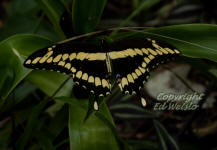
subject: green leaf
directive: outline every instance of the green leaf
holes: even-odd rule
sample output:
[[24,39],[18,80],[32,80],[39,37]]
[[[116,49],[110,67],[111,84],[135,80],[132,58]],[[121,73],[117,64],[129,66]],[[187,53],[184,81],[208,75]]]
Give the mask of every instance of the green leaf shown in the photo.
[[[10,1],[6,7],[7,13],[7,21],[3,27],[4,28],[0,28],[0,40],[4,39],[15,34],[24,33],[33,33],[42,35],[54,40],[57,41],[60,39],[54,29],[49,26],[51,25],[46,22],[48,21],[42,20],[44,16],[42,12],[40,17],[38,16],[40,11],[40,9],[35,1],[36,0],[20,0],[18,1]],[[26,9],[21,9],[24,5]]]
[[48,128],[47,128],[52,137],[52,140],[54,140],[61,132],[67,125],[68,115],[68,106],[66,105],[64,105],[60,111],[56,112],[56,114],[52,119],[48,125]]
[[29,35],[25,34],[26,35],[16,35],[9,38],[1,42],[0,43],[0,72],[1,76],[0,81],[0,107],[4,102],[5,100],[10,93],[17,85],[17,84],[25,78],[31,70],[23,67],[23,63],[26,56],[30,55],[33,52],[48,45],[52,43],[52,42],[47,39],[40,36],[33,35]]
[[[6,4],[7,21],[3,28],[0,28],[0,40],[17,33],[29,33],[33,31],[37,17],[36,19],[37,12],[39,9],[38,10],[37,5],[34,0],[28,1],[30,0],[20,0],[18,1],[10,1],[7,6]],[[24,6],[22,5],[25,5],[25,9],[19,9]],[[29,23],[26,23],[27,22]]]
[[28,142],[31,138],[30,138],[32,135],[33,130],[38,121],[38,117],[41,112],[46,105],[49,101],[49,99],[47,98],[43,100],[37,105],[33,108],[30,115],[26,126],[23,134],[21,135],[16,144],[16,148],[19,150],[23,150],[27,144]]
[[183,57],[179,60],[181,60],[181,62],[186,63],[190,65],[195,69],[205,76],[209,78],[211,78],[215,80],[217,80],[216,76],[217,77],[211,70],[215,70],[216,66],[216,64],[214,63],[208,63],[202,59],[199,59],[187,57]]
[[[100,120],[104,122],[108,128],[112,131],[113,135],[117,138],[116,139],[119,143],[120,149],[127,150],[132,150],[132,147],[124,140],[119,136],[114,125],[114,122],[109,120],[109,118],[108,118],[103,114],[104,113],[99,111],[95,113],[95,117],[96,115]],[[108,111],[107,107],[103,107],[105,108],[104,111]]]
[[10,109],[12,108],[23,100],[29,95],[36,90],[36,87],[27,82],[26,82],[22,84],[17,87],[13,94],[10,94],[4,104],[4,108],[3,106],[0,110],[0,113],[7,111],[11,111]]
[[12,130],[13,132],[12,127],[12,122],[7,119],[3,119],[5,120],[1,120],[0,135],[0,149],[2,150],[6,150],[8,145],[10,144],[11,140]]
[[[38,70],[34,70],[28,75],[26,79],[37,87],[41,90],[46,94],[49,96],[51,96],[58,88],[68,77],[68,76],[55,72],[50,71]],[[72,91],[73,82],[71,78],[61,89],[57,94],[56,96],[70,96]]]
[[163,148],[164,147],[166,148],[164,137],[168,142],[170,142],[175,150],[179,150],[179,148],[176,142],[172,137],[167,131],[161,123],[156,120],[152,121],[154,122],[154,125],[157,132]]
[[34,135],[36,135],[36,138],[39,144],[42,149],[43,150],[54,150],[57,149],[53,146],[52,141],[49,137],[48,139],[48,135],[47,137],[44,133],[40,132],[36,132],[38,133]]
[[189,24],[187,25],[179,25],[169,26],[157,28],[152,28],[141,31],[129,29],[130,33],[129,32],[121,34],[111,37],[114,41],[115,40],[126,37],[143,37],[152,38],[170,43],[170,44],[175,46],[177,49],[181,51],[184,56],[198,58],[203,58],[211,60],[217,62],[217,35],[216,37],[217,31],[217,27],[216,25],[204,24]]
[[214,76],[217,78],[217,69],[210,69],[209,72]]
[[119,29],[124,26],[129,22],[135,17],[142,11],[147,10],[162,0],[144,0],[139,6],[139,7],[134,10],[124,21],[120,23],[119,28],[118,28],[111,33],[112,36],[116,34]]
[[58,0],[37,0],[37,2],[40,7],[44,12],[52,23],[54,27],[59,34],[62,38],[63,39],[67,38],[66,37],[63,32],[60,26],[60,21],[61,17],[65,10],[65,8],[63,4],[64,3],[60,3],[62,2]]
[[[60,98],[61,100],[63,99],[63,101],[70,102],[69,115],[69,124],[70,148],[72,150],[76,149],[83,150],[87,150],[91,149],[98,150],[104,149],[102,150],[118,150],[118,144],[114,135],[110,128],[100,119],[92,113],[86,121],[84,123],[84,119],[86,115],[87,105],[87,101],[81,100],[83,101],[79,101],[75,99],[71,98]],[[113,124],[111,115],[110,114],[104,103],[102,103],[99,108],[99,112],[100,112]]]
[[154,126],[155,128],[160,141],[161,147],[163,150],[167,150],[168,149],[166,143],[166,141],[165,141],[161,132],[159,128],[156,124],[156,122],[154,119]]
[[72,14],[73,28],[75,33],[78,34],[87,33],[93,31],[98,24],[102,15],[107,0],[75,0],[73,1],[72,10]]

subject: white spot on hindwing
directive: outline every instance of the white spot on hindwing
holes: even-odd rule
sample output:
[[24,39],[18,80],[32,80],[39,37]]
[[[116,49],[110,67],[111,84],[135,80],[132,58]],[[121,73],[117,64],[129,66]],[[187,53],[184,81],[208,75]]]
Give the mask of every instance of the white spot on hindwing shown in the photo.
[[147,104],[145,99],[141,97],[141,103],[144,108]]
[[94,102],[94,110],[97,111],[99,110],[98,104],[95,100]]

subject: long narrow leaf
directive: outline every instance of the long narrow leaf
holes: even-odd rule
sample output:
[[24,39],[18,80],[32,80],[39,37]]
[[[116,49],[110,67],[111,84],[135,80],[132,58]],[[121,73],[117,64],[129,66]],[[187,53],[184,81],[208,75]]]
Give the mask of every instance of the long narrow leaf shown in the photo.
[[156,123],[155,119],[153,122],[154,122],[154,126],[155,128],[160,141],[161,147],[163,150],[167,150],[168,149],[166,143],[166,141],[165,141],[161,131],[157,124]]
[[72,16],[74,32],[77,34],[87,33],[93,31],[98,24],[102,15],[104,9],[105,3],[106,5],[107,0],[75,0],[73,1]]
[[119,26],[119,28],[118,28],[111,33],[111,36],[115,35],[119,29],[120,28],[122,27],[136,16],[142,11],[146,10],[153,6],[157,3],[161,1],[159,0],[144,0],[140,5],[140,6],[133,11],[127,18],[128,19],[126,19],[122,22],[121,23]]
[[63,39],[65,39],[66,38],[60,26],[60,23],[61,15],[64,13],[65,9],[64,5],[58,0],[37,0],[38,5],[39,5],[44,12],[48,17],[49,19],[52,23],[54,27],[59,34],[62,38]]
[[44,134],[40,132],[39,131],[36,135],[36,137],[40,146],[42,149],[43,150],[55,150],[57,149],[53,146],[52,142],[53,141]]
[[42,101],[34,108],[33,109],[30,115],[26,126],[24,132],[20,138],[18,140],[16,144],[17,149],[19,150],[23,150],[27,144],[30,139],[33,130],[35,125],[37,125],[37,123],[38,119],[37,119],[42,110],[45,106],[48,103],[49,99],[46,99]]
[[155,119],[154,123],[156,130],[157,130],[162,133],[162,134],[166,139],[167,140],[172,144],[175,150],[179,150],[179,148],[176,142],[172,137],[167,131],[161,123],[156,120]]

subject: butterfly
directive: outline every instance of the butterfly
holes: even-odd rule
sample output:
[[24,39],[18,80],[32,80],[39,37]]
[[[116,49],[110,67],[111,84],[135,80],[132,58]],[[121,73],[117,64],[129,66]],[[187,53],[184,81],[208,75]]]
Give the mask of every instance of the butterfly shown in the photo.
[[[111,93],[112,81],[119,86],[121,91],[125,94],[135,94],[139,96],[144,107],[146,105],[146,101],[141,95],[141,90],[150,75],[150,71],[159,65],[166,62],[179,55],[181,52],[171,45],[163,42],[147,38],[128,38],[126,39],[121,39],[111,43],[107,43],[104,39],[99,45],[93,42],[81,41],[83,42],[72,40],[47,47],[37,51],[31,55],[25,60],[24,65],[25,67],[33,69],[40,69],[51,70],[71,75],[75,83],[81,87],[85,88],[89,93],[93,93],[95,97],[107,96]],[[96,100],[94,103],[94,109],[99,109]]]

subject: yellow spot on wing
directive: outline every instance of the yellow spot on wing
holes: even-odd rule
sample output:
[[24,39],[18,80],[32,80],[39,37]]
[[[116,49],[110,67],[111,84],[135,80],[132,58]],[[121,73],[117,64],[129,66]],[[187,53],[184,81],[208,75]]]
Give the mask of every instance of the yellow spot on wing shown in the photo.
[[27,60],[25,64],[30,64],[31,62],[30,58],[29,60]]
[[53,60],[54,63],[58,62],[58,60],[59,62],[62,56],[62,54],[60,54],[56,56]]
[[165,51],[166,49],[169,53],[174,54],[175,52],[169,48],[165,48]]
[[132,74],[132,75],[134,79],[134,80],[138,78],[138,77],[134,71]]
[[76,58],[76,53],[71,53],[69,57],[70,61],[71,61]]
[[76,76],[79,80],[80,79],[82,75],[82,71],[78,71],[76,74]]
[[136,53],[133,49],[128,49],[124,52],[128,54],[128,56],[133,57],[137,54]]
[[121,83],[123,88],[124,87],[128,85],[128,83],[127,78],[123,77],[125,78],[122,78]]
[[47,63],[51,63],[53,59],[53,57],[51,57],[47,59]]
[[165,54],[169,54],[168,53],[164,48],[160,48],[162,49],[158,49]]
[[101,81],[99,77],[95,77],[95,84],[96,86],[100,86],[101,85]]
[[88,78],[88,74],[86,73],[84,73],[82,77],[82,80],[87,80]]
[[150,61],[151,60],[146,57],[144,59],[144,60],[146,63],[147,65]]
[[65,61],[69,56],[69,54],[65,54],[62,56],[62,60]]
[[51,51],[52,49],[52,47],[50,47],[49,46],[48,51]]
[[89,53],[79,52],[76,57],[76,59],[81,60],[81,61],[85,59],[88,54]]
[[142,65],[143,68],[147,68],[145,67],[147,66],[145,62],[143,62]]
[[58,64],[58,65],[63,66],[65,65],[65,62],[64,61],[60,61]]
[[90,60],[88,61],[101,60],[105,60],[106,58],[106,54],[104,53],[88,53],[86,57],[86,59]]
[[74,74],[76,72],[76,68],[74,67],[72,67],[71,70]]
[[148,56],[150,60],[154,59],[154,56],[152,55],[150,55]]
[[134,83],[134,80],[131,74],[129,74],[128,73],[127,78],[129,82],[130,83]]
[[156,43],[152,43],[153,46],[165,54],[168,54],[168,52],[163,48]]
[[159,55],[163,55],[163,54],[160,50],[156,49],[156,51]]
[[94,77],[92,76],[91,75],[88,79],[89,84],[90,83],[94,83]]
[[136,53],[142,56],[143,56],[143,54],[141,50],[137,48],[135,50]]
[[53,51],[50,51],[42,57],[39,62],[40,63],[44,63],[53,53]]
[[157,52],[156,52],[150,48],[147,48],[147,49],[152,55],[156,56],[157,54]]
[[161,47],[156,43],[152,43],[153,46],[158,49],[159,49],[163,48]]
[[32,64],[36,64],[41,58],[42,57],[39,57],[35,58],[32,62]]
[[107,87],[109,90],[109,85],[107,81],[104,79],[102,79],[102,85],[103,87]]
[[139,70],[143,73],[147,72],[146,71],[144,68],[140,67],[139,66]]
[[124,51],[120,51],[121,55],[123,55],[124,58],[129,56],[128,53],[125,52],[128,50],[122,50]]
[[174,51],[178,54],[181,53],[179,51],[175,49]]
[[144,54],[149,55],[149,51],[147,49],[143,48],[141,49]]
[[137,75],[137,76],[141,76],[142,74],[140,70],[139,69],[135,69],[135,71]]
[[115,59],[124,58],[128,56],[123,52],[125,51],[113,51],[115,52],[110,52],[109,55],[111,59]]
[[68,62],[65,66],[65,68],[70,69],[71,68],[71,64],[69,63]]

